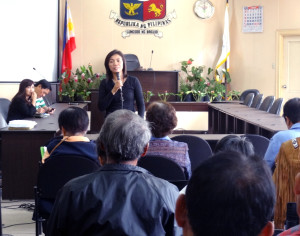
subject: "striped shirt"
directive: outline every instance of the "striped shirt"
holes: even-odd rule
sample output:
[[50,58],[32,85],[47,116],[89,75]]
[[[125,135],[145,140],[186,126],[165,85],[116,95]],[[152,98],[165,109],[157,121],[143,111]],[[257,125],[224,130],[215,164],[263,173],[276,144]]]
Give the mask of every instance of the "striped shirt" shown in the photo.
[[41,98],[37,98],[36,101],[36,106],[35,104],[36,109],[38,109],[46,106],[46,105],[44,101],[43,97],[39,97]]

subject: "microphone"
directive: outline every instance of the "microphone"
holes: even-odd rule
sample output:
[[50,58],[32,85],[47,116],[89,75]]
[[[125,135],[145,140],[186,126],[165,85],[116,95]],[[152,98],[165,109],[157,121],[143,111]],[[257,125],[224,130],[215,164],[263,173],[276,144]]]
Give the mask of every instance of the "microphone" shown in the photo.
[[[117,77],[117,80],[120,80],[120,76],[119,72],[116,73]],[[122,91],[122,87],[120,87],[121,92]]]
[[152,58],[154,50],[153,52],[153,49],[151,53],[150,66],[147,70],[149,71],[153,71],[153,68],[151,68]]
[[43,79],[46,79],[44,75],[42,74],[37,70],[35,69],[37,68],[33,67],[33,70],[37,72]]

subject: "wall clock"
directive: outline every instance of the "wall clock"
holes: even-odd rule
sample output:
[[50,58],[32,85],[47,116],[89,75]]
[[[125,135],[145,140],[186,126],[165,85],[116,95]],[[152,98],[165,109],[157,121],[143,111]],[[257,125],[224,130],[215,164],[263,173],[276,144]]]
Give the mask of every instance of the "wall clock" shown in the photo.
[[214,5],[208,0],[197,0],[194,7],[194,11],[197,16],[202,19],[207,19],[212,17],[214,13]]

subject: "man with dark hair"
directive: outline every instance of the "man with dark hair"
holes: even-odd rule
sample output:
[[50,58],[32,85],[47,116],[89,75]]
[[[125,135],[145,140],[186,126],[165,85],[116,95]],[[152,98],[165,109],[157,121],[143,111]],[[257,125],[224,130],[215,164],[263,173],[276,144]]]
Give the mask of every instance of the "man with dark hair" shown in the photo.
[[35,91],[37,95],[36,106],[37,113],[48,113],[52,114],[54,113],[54,109],[46,106],[45,102],[43,98],[44,97],[48,94],[49,94],[51,90],[52,90],[51,85],[47,80],[43,79],[35,83]]
[[275,200],[275,190],[271,175],[271,171],[263,160],[254,157],[250,158],[245,157],[243,154],[235,152],[220,152],[204,162],[194,171],[187,187],[185,195],[181,194],[177,200],[176,209],[176,219],[179,226],[183,227],[183,235],[208,235],[212,236],[233,235],[245,236],[272,235],[274,228],[271,221]]
[[145,235],[173,235],[174,227],[174,219],[175,205],[178,194],[178,190],[175,186],[164,180],[155,177],[144,169],[136,166],[138,158],[145,155],[151,135],[148,122],[132,112],[128,110],[118,110],[108,115],[101,129],[99,136],[97,140],[98,153],[101,159],[105,150],[105,159],[101,161],[104,165],[97,172],[74,179],[69,182],[60,190],[50,217],[46,235],[137,235],[141,236]]
[[59,128],[62,134],[63,135],[52,138],[47,145],[47,150],[46,150],[42,160],[44,163],[47,158],[59,155],[70,155],[83,156],[91,159],[99,163],[95,141],[91,141],[85,136],[88,129],[89,121],[88,114],[83,108],[75,107],[70,107],[62,111],[59,115],[58,120]]
[[271,138],[267,151],[266,151],[264,159],[272,169],[274,169],[275,161],[275,159],[279,151],[281,144],[291,139],[295,138],[300,137],[300,98],[292,98],[285,103],[283,110],[283,116],[287,125],[288,129],[283,131],[278,132]]

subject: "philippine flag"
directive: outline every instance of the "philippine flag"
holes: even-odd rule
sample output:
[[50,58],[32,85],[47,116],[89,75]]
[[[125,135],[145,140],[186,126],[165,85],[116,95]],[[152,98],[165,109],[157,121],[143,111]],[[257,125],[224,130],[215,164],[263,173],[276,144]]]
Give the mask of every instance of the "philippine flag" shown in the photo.
[[62,73],[66,71],[69,73],[72,69],[72,59],[71,55],[72,51],[76,49],[75,36],[71,13],[70,8],[66,0],[65,8],[65,12],[64,29],[63,47],[62,66]]

